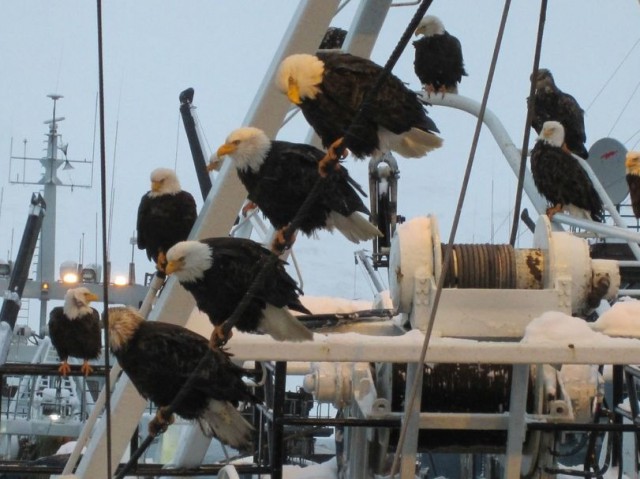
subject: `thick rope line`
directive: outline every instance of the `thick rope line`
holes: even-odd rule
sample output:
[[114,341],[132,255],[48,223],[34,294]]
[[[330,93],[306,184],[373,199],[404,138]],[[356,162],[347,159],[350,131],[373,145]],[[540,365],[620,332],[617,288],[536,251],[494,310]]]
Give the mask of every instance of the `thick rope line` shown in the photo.
[[[505,0],[504,8],[494,50],[476,126],[468,160],[448,243],[446,247],[441,271],[448,271],[451,260],[454,242],[468,185],[486,108],[499,53],[510,6],[512,0]],[[398,471],[401,453],[406,437],[409,417],[409,413],[413,408],[417,398],[418,386],[422,370],[420,367],[405,403],[405,411],[400,432],[398,444],[395,453],[390,475],[392,479]],[[424,364],[442,291],[447,274],[440,274],[436,291],[418,364]]]
[[[109,345],[108,308],[109,302],[108,289],[109,281],[108,261],[107,238],[107,209],[106,186],[106,157],[105,124],[104,91],[104,70],[102,18],[102,0],[97,0],[97,26],[98,54],[99,100],[100,142],[100,174],[102,235],[103,269],[103,325],[105,350],[104,355],[105,367],[108,371],[110,367],[109,360],[110,356],[108,351]],[[111,386],[110,375],[105,375],[105,383],[106,399],[105,404],[106,426],[107,477],[112,477],[112,466],[111,462],[112,454],[111,421]]]
[[516,197],[513,212],[512,228],[510,238],[510,245],[515,246],[519,222],[519,218],[522,200],[524,179],[526,169],[527,155],[533,116],[535,112],[535,101],[534,97],[535,91],[536,79],[539,66],[544,29],[546,18],[547,0],[541,0],[541,4],[533,67],[531,76],[530,89],[527,105],[527,114],[521,152],[521,160],[516,191]]

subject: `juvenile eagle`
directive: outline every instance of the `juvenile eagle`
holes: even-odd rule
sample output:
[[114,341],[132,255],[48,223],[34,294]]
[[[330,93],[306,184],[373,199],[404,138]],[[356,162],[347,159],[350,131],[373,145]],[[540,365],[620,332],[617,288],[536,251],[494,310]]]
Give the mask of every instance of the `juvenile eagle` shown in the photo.
[[549,69],[538,69],[535,82],[534,105],[534,115],[532,119],[532,126],[539,135],[546,121],[559,121],[564,128],[566,149],[585,159],[588,159],[588,152],[585,146],[586,138],[584,119],[584,112],[574,97],[560,90],[556,85]]
[[[374,85],[383,68],[370,60],[349,54],[336,52],[319,52],[315,55],[305,54],[294,54],[284,59],[280,65],[276,80],[278,88],[295,104],[299,106],[306,119],[321,139],[324,147],[330,147],[344,136],[351,125],[367,93]],[[368,105],[360,123],[353,125],[352,133],[345,141],[345,145],[358,159],[392,150],[405,157],[419,158],[442,145],[442,139],[435,134],[438,130],[434,122],[426,113],[423,105],[415,94],[396,76],[389,73],[375,96]]]
[[131,308],[118,307],[109,309],[110,346],[120,365],[141,395],[159,407],[155,420],[150,425],[150,433],[155,435],[156,424],[161,427],[167,423],[165,408],[170,405],[205,355],[207,360],[198,370],[197,376],[183,399],[175,408],[175,412],[183,418],[197,421],[203,433],[208,437],[216,437],[222,442],[241,451],[251,450],[253,427],[245,420],[237,409],[240,402],[247,403],[259,402],[242,380],[243,370],[232,363],[226,353],[219,349],[213,350],[209,348],[207,340],[196,333],[178,325],[154,321],[147,321]]
[[260,273],[266,263],[267,267],[263,281],[256,285],[255,294],[235,325],[239,330],[249,332],[261,331],[278,340],[304,341],[313,339],[312,333],[293,316],[290,309],[304,313],[310,313],[301,303],[298,296],[301,292],[296,283],[285,271],[284,262],[267,249],[249,239],[230,237],[220,237],[200,240],[179,242],[168,251],[166,273],[175,275],[182,286],[193,295],[199,309],[207,314],[215,328],[210,341],[215,345],[217,339],[226,339],[220,327],[232,314]]
[[173,170],[166,168],[159,168],[152,171],[150,176],[152,189],[142,196],[137,213],[137,247],[146,251],[147,257],[155,262],[159,271],[163,270],[167,250],[176,243],[187,239],[197,217],[196,203],[192,195],[186,191],[182,190],[178,178]]
[[603,204],[588,175],[575,158],[563,149],[564,139],[564,128],[558,121],[549,121],[544,123],[541,133],[531,153],[531,170],[534,182],[538,190],[552,205],[546,212],[550,216],[566,208],[576,216],[599,222],[603,222],[604,210]]
[[415,49],[414,70],[426,91],[430,94],[435,92],[444,93],[457,93],[459,83],[463,76],[467,76],[464,66],[462,50],[460,42],[457,38],[446,31],[443,24],[437,16],[426,15],[420,22],[414,34],[423,36],[412,43]]
[[[240,179],[248,192],[248,199],[257,205],[275,228],[280,231],[280,242],[283,238],[282,231],[293,220],[316,183],[321,177],[317,166],[326,153],[310,145],[280,141],[271,141],[262,130],[252,127],[242,127],[231,132],[223,145],[218,148],[213,164],[227,154],[233,161]],[[370,214],[359,195],[366,195],[343,166],[339,165],[337,169],[325,178],[320,185],[315,201],[305,209],[298,228],[308,236],[320,229],[325,228],[331,231],[336,228],[350,241],[356,243],[381,235],[378,230],[365,216]]]
[[100,323],[100,316],[97,310],[90,306],[90,302],[97,300],[97,296],[84,287],[70,289],[66,292],[63,306],[54,307],[50,312],[48,326],[51,341],[61,361],[59,371],[64,377],[72,371],[68,363],[68,356],[84,359],[81,370],[86,377],[93,371],[88,361],[99,358],[102,345]]
[[625,165],[626,171],[626,180],[628,185],[631,203],[635,218],[640,218],[640,151],[629,151],[626,155]]

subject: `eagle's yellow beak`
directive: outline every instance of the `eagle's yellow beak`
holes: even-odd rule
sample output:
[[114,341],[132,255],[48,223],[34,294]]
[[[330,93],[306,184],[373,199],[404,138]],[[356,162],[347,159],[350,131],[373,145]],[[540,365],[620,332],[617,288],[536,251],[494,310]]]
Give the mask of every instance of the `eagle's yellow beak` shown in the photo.
[[210,173],[212,170],[219,171],[222,165],[224,156],[234,153],[237,149],[237,143],[226,143],[219,147],[215,155],[212,155],[209,162],[207,166],[207,169]]
[[161,181],[152,181],[151,184],[151,189],[154,193],[155,192],[159,191],[162,183]]
[[237,149],[237,143],[226,143],[219,147],[216,153],[217,158],[222,158],[222,157],[230,154],[235,152]]
[[300,95],[299,87],[297,83],[294,79],[290,77],[288,83],[287,96],[292,103],[298,105],[302,103]]
[[97,301],[99,298],[98,296],[90,292],[85,294],[85,299],[89,302],[93,301]]
[[181,263],[178,261],[169,261],[166,267],[165,268],[165,272],[168,276],[169,275],[173,273],[181,267]]

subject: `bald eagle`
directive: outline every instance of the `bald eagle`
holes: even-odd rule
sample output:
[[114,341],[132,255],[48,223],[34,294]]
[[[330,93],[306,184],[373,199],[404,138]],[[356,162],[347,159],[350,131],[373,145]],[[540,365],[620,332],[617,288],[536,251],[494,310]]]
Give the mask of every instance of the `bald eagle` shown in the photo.
[[232,314],[264,266],[268,264],[267,275],[256,291],[236,325],[239,330],[249,332],[261,331],[278,340],[302,341],[313,339],[312,333],[293,316],[290,309],[304,313],[310,313],[301,303],[298,296],[301,292],[294,281],[285,270],[283,261],[261,245],[249,239],[230,237],[220,237],[200,240],[179,242],[168,251],[166,273],[175,275],[182,286],[193,295],[199,309],[207,314],[215,328],[211,338],[212,345],[220,338],[226,340],[220,327]]
[[554,79],[550,71],[546,69],[538,69],[535,82],[534,105],[534,114],[532,120],[532,126],[539,135],[546,121],[558,121],[564,126],[566,148],[573,153],[585,159],[588,159],[588,152],[585,146],[586,138],[584,119],[584,112],[574,97],[560,90],[555,84]]
[[603,204],[588,175],[575,158],[563,149],[564,139],[564,129],[561,123],[554,121],[544,122],[541,133],[531,153],[531,172],[538,191],[551,203],[552,207],[547,210],[547,214],[551,216],[557,212],[567,208],[574,215],[599,222],[603,221],[604,211]]
[[164,408],[170,405],[205,355],[206,360],[184,398],[175,406],[175,412],[183,418],[197,421],[203,433],[208,437],[216,437],[222,442],[242,451],[251,449],[253,427],[245,420],[237,409],[240,402],[247,403],[259,402],[242,380],[243,370],[232,363],[225,351],[209,349],[207,340],[198,334],[178,325],[154,321],[147,321],[131,308],[117,307],[110,308],[108,318],[110,337],[110,347],[122,368],[142,396],[154,402],[159,409],[156,418],[156,423],[150,426],[150,433],[154,434],[154,425],[166,423]]
[[186,191],[182,191],[178,178],[173,170],[166,168],[159,168],[151,171],[151,190],[142,196],[137,213],[137,247],[146,251],[147,257],[155,262],[161,272],[164,266],[166,251],[176,243],[187,239],[197,217],[196,203],[192,195]]
[[629,151],[626,155],[625,165],[626,169],[626,178],[629,190],[631,203],[635,217],[640,219],[640,151]]
[[[252,127],[242,127],[231,132],[226,141],[217,151],[216,156],[218,160],[226,154],[231,157],[236,167],[238,175],[248,192],[248,198],[258,206],[276,229],[283,229],[291,222],[320,177],[317,165],[326,153],[310,145],[270,140],[262,130]],[[370,215],[358,193],[366,195],[341,164],[321,185],[317,198],[302,216],[299,229],[308,236],[320,229],[325,228],[331,231],[336,228],[350,241],[357,243],[380,235],[380,231],[361,214]]]
[[88,361],[99,358],[102,344],[99,312],[89,305],[91,301],[98,300],[97,296],[84,287],[70,289],[66,292],[63,306],[54,307],[50,312],[48,326],[51,341],[61,361],[59,372],[64,376],[70,373],[71,369],[68,363],[68,356],[84,359],[81,370],[86,377],[93,371]]
[[[370,60],[345,53],[333,52],[319,52],[315,55],[305,54],[295,54],[283,59],[277,74],[277,86],[295,104],[299,106],[308,122],[320,137],[325,147],[330,147],[347,132],[368,91],[372,88],[383,68]],[[389,73],[375,97],[367,107],[361,123],[353,126],[351,135],[345,141],[345,146],[358,158],[393,151],[405,157],[420,157],[442,145],[442,139],[433,133],[439,132],[432,119],[428,117],[416,94],[404,85],[399,78]]]
[[428,14],[420,22],[414,34],[423,36],[412,43],[415,48],[414,69],[424,88],[428,93],[441,92],[457,93],[459,83],[463,76],[467,76],[464,66],[462,50],[460,42],[457,38],[446,31],[443,24],[439,18]]

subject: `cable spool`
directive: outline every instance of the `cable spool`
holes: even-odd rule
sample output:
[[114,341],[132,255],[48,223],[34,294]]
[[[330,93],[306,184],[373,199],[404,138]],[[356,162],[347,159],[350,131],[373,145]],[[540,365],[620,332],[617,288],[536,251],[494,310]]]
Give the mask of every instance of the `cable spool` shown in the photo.
[[[513,289],[518,288],[516,252],[510,245],[472,244],[453,244],[452,257],[445,275],[444,287],[455,288]],[[446,245],[442,245],[442,250],[446,250]]]
[[[474,413],[503,413],[509,410],[512,366],[507,365],[437,364],[424,366],[421,412]],[[474,450],[478,452],[497,453],[504,451],[507,436],[506,431],[498,430],[440,429],[442,430],[420,430],[418,444],[418,451],[455,452]],[[394,363],[392,367],[392,380],[391,407],[392,411],[403,411],[406,387],[406,365]],[[533,411],[533,387],[528,387],[527,412]],[[390,439],[390,450],[395,447],[398,439],[396,433],[392,433]]]

